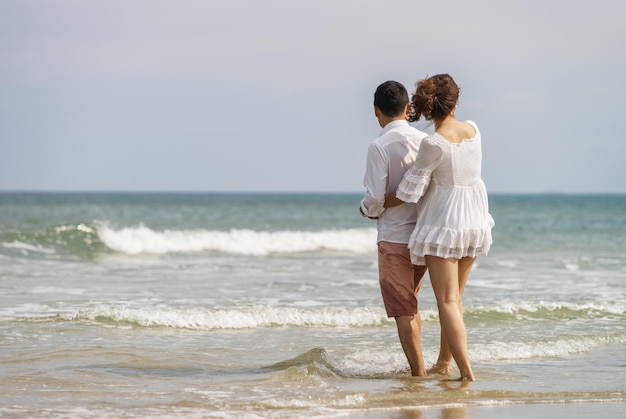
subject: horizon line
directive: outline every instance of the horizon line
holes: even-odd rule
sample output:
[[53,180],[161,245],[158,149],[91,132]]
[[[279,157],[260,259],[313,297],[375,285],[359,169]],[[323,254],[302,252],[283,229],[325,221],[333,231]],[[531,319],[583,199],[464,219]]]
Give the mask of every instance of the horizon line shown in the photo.
[[[193,194],[284,194],[303,195],[307,194],[316,195],[324,194],[329,195],[354,195],[363,194],[365,191],[330,191],[316,190],[306,191],[284,190],[168,190],[144,189],[131,190],[97,189],[89,190],[83,189],[0,189],[0,194],[20,193],[65,194],[78,194],[82,193],[89,194]],[[488,191],[488,195],[626,195],[626,191],[595,191],[591,192],[587,191],[570,192],[558,191]]]

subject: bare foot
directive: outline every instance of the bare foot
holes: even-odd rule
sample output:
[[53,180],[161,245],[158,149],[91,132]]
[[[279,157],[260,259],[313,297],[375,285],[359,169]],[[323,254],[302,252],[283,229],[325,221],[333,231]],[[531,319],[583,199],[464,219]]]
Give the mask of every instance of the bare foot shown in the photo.
[[449,375],[450,373],[450,364],[448,363],[438,363],[434,365],[427,371],[429,375],[436,374],[445,375]]

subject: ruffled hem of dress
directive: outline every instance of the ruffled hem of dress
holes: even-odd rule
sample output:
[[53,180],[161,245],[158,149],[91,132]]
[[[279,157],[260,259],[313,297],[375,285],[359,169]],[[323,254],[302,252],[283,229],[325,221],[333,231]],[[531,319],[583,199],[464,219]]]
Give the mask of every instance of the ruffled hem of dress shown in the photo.
[[424,256],[428,255],[444,258],[452,258],[459,259],[465,257],[474,257],[487,255],[492,244],[491,225],[487,228],[478,230],[466,230],[462,231],[454,230],[442,227],[431,228],[425,227],[416,232],[417,234],[411,238],[409,245],[411,253],[412,263],[418,265],[424,265],[425,261]]
[[430,173],[426,173],[418,175],[414,175],[409,172],[408,171],[403,180],[398,187],[396,193],[396,197],[406,202],[416,203],[424,193],[425,190],[430,181]]

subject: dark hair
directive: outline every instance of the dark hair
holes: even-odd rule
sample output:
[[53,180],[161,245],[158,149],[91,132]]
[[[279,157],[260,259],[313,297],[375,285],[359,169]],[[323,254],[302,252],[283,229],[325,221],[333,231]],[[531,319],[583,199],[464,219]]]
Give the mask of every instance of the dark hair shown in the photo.
[[408,93],[404,85],[395,81],[386,81],[378,86],[374,95],[374,106],[378,108],[385,116],[392,117],[400,115],[405,109],[409,101]]
[[439,74],[420,81],[416,85],[416,90],[411,99],[410,111],[407,118],[411,122],[418,121],[422,115],[428,120],[439,120],[444,118],[452,113],[457,103],[460,92],[460,89],[451,76],[447,74]]

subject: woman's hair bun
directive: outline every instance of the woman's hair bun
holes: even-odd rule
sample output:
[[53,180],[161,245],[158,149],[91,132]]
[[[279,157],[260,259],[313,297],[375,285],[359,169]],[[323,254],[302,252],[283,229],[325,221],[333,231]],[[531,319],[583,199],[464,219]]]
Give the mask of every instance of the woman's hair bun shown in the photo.
[[447,74],[440,74],[422,80],[417,83],[415,92],[412,96],[410,110],[408,118],[411,122],[419,120],[423,115],[426,120],[437,120],[445,118],[452,113],[457,103],[460,91],[458,86],[451,76]]

